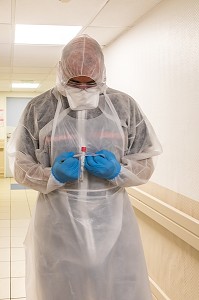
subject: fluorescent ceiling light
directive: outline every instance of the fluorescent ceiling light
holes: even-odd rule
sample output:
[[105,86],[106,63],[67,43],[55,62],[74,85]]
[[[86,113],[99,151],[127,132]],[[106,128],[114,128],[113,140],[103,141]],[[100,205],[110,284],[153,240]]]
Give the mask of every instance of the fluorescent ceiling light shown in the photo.
[[12,83],[12,88],[20,88],[29,89],[27,88],[33,89],[37,88],[39,85],[39,83],[22,82],[20,83]]
[[45,45],[64,45],[68,43],[72,38],[76,36],[78,32],[82,29],[82,26],[68,26],[46,25],[32,25],[16,24],[15,29],[15,43],[18,44],[34,44]]

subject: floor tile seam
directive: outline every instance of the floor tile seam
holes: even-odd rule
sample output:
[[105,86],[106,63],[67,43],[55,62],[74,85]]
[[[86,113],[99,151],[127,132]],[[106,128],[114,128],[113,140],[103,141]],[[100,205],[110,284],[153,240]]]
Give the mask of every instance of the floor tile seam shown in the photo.
[[27,204],[28,205],[30,217],[31,217],[31,209],[30,204],[28,198],[27,191],[25,191]]
[[25,276],[14,276],[10,277],[11,281],[13,279],[25,279]]
[[[0,277],[0,280],[6,279],[10,279],[10,274],[8,278],[7,276],[5,277]],[[1,298],[0,297],[0,299],[1,299]]]
[[24,249],[23,245],[20,247],[12,247],[12,251],[14,251],[15,248],[20,249]]
[[17,263],[24,263],[25,261],[25,254],[23,258],[16,259],[12,259],[11,263],[12,261],[12,264]]
[[15,262],[19,263],[17,262],[23,262],[24,264],[25,260],[25,257],[24,259],[14,260],[12,260],[12,263],[17,263]]

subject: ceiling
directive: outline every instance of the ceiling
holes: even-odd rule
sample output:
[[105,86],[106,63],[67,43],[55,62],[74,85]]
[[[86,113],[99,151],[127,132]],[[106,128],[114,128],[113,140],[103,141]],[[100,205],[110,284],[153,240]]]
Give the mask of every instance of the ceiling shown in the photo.
[[81,25],[83,28],[80,33],[87,34],[96,39],[102,47],[106,46],[127,30],[133,26],[138,19],[158,4],[162,0],[65,0],[0,0],[0,91],[6,92],[17,91],[24,91],[24,89],[14,89],[10,86],[12,82],[39,82],[40,86],[36,90],[30,89],[28,91],[41,93],[54,86],[55,82],[56,67],[59,60],[63,45],[24,45],[14,44],[14,32],[15,24],[56,25]]

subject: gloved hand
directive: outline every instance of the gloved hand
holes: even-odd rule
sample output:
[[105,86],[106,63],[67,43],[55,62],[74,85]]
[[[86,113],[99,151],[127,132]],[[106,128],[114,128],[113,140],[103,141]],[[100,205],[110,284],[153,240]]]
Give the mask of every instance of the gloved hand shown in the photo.
[[[99,156],[86,156],[85,161],[85,169],[90,173],[97,177],[107,179],[113,179],[120,173],[121,167],[120,163],[117,160],[115,156],[112,152],[106,150],[102,150],[95,153]],[[102,153],[103,156],[98,155]]]
[[79,161],[78,159],[73,157],[73,155],[76,153],[72,152],[65,152],[61,154],[55,159],[55,160],[53,165],[51,169],[51,171],[54,177],[61,183],[65,183],[69,181],[73,181],[78,179],[80,175],[80,166]]

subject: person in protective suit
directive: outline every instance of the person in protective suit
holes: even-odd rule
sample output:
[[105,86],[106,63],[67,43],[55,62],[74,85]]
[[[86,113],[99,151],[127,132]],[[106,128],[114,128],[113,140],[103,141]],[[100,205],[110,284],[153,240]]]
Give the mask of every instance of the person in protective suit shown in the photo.
[[64,47],[58,69],[56,87],[36,97],[29,102],[9,143],[8,150],[11,165],[16,181],[39,192],[34,215],[31,220],[25,242],[26,254],[26,300],[150,300],[151,296],[143,251],[136,219],[125,188],[146,183],[154,171],[153,158],[161,153],[161,147],[149,122],[136,103],[129,95],[107,87],[103,54],[98,42],[86,35],[81,35],[75,38]]

